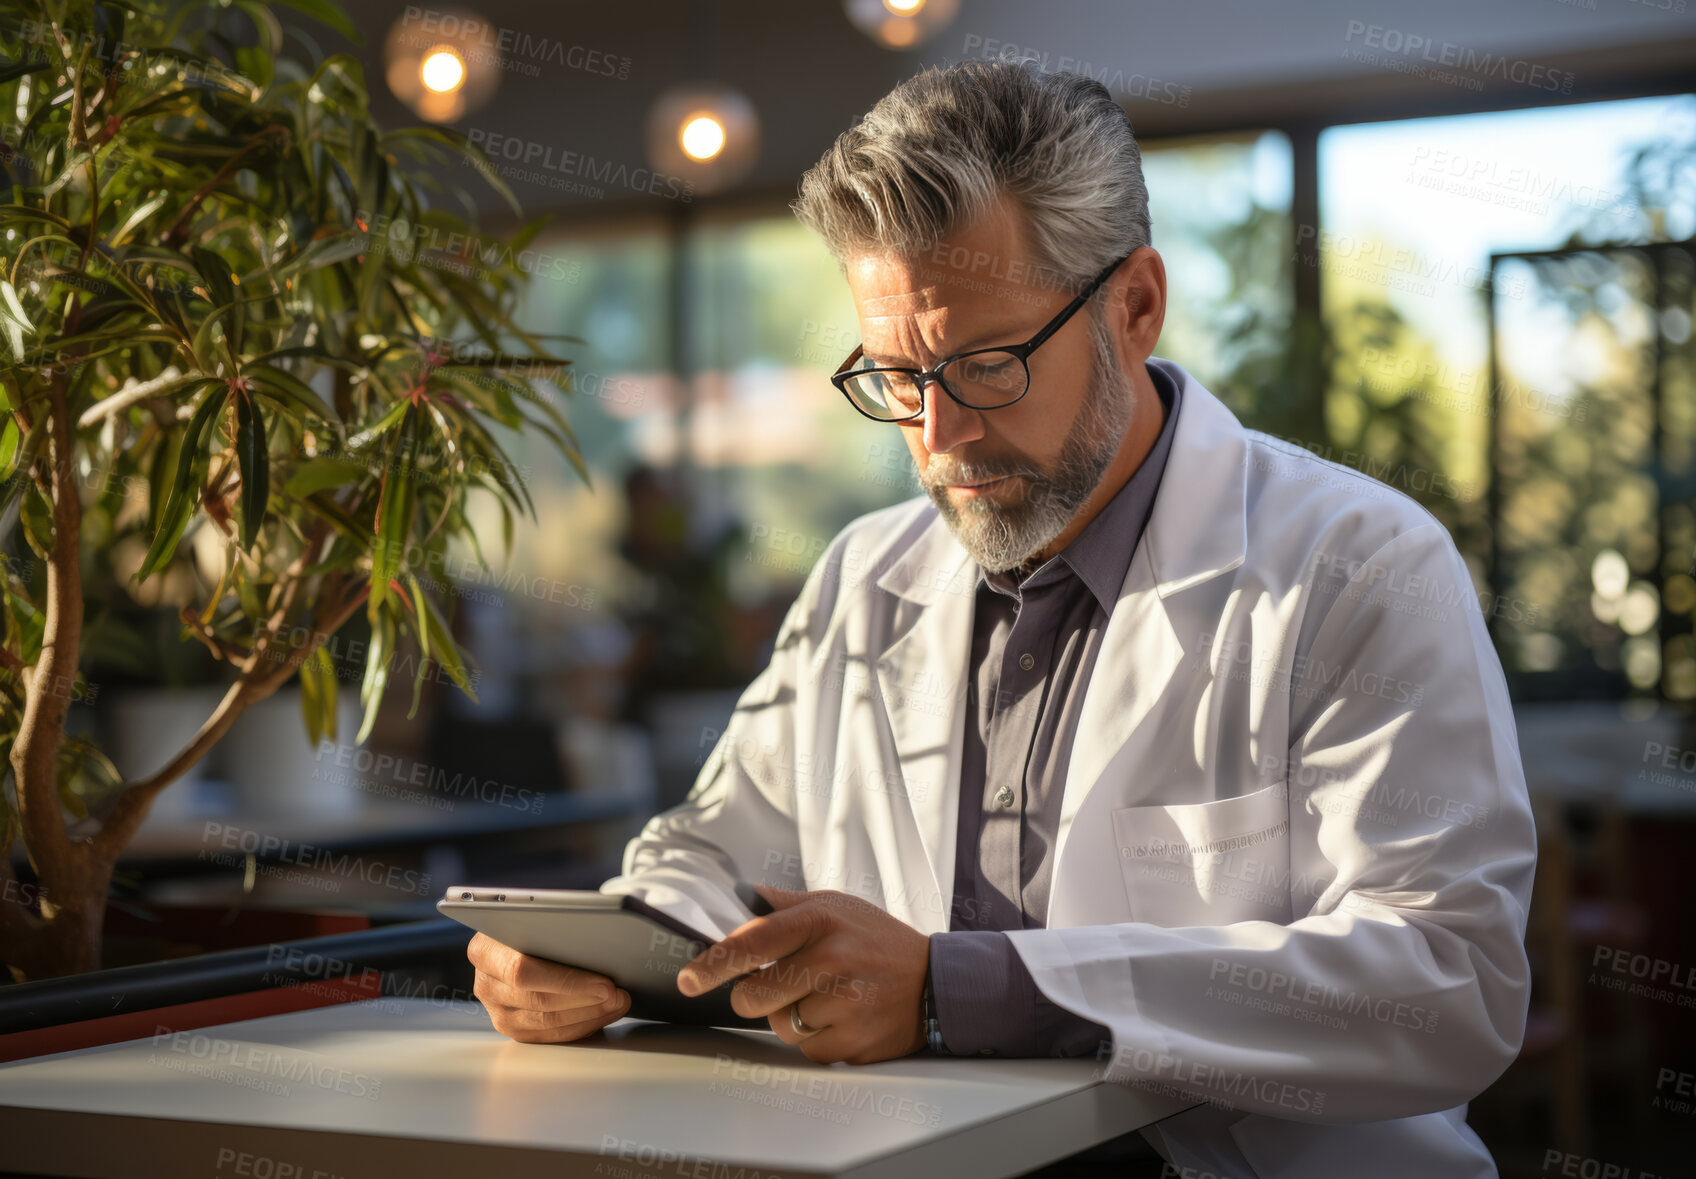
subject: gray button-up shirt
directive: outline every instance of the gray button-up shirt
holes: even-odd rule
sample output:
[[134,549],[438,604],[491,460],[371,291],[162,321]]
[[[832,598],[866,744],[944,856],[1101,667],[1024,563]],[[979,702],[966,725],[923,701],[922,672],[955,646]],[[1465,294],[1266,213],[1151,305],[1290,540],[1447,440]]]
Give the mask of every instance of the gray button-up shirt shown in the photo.
[[1163,373],[1149,367],[1148,372],[1168,412],[1151,452],[1121,489],[1063,550],[1020,579],[1017,572],[981,574],[976,595],[958,817],[951,932],[931,938],[931,981],[939,1023],[948,1048],[957,1054],[1076,1055],[1094,1052],[1108,1030],[1055,1006],[1041,996],[1003,930],[1044,927],[1063,795],[1079,714],[1105,629],[1160,486],[1180,406],[1178,390]]

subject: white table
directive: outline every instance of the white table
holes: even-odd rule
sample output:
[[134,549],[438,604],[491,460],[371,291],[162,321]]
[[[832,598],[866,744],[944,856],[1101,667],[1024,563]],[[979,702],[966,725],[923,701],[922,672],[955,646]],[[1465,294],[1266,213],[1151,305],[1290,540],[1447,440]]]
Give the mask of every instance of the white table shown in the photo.
[[1095,1080],[1095,1061],[911,1058],[865,1067],[815,1065],[767,1032],[691,1028],[624,1020],[585,1043],[554,1046],[521,1045],[500,1037],[476,1003],[380,998],[0,1065],[0,1134],[7,1168],[39,1173],[170,1179],[409,1179],[599,1175],[612,1179],[763,1179],[778,1176],[1013,1176],[1176,1113],[1190,1103]]

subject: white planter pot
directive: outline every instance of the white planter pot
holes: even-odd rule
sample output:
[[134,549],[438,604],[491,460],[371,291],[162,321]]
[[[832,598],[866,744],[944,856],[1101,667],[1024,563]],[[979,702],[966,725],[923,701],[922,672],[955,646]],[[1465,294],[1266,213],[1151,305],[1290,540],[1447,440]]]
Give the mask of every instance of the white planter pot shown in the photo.
[[[310,743],[302,715],[299,688],[291,685],[244,711],[218,745],[220,775],[233,786],[241,813],[258,815],[283,812],[328,814],[356,812],[364,807],[366,796],[348,782],[345,774],[323,772],[333,765],[330,746],[326,741],[321,759]],[[338,694],[338,744],[351,746],[361,718],[356,697],[344,684]]]
[[[115,694],[110,706],[111,746],[107,752],[126,781],[143,777],[160,769],[190,741],[224,696],[224,690],[215,686],[186,689],[130,689]],[[202,809],[198,796],[205,778],[217,776],[208,760],[203,758],[156,797],[149,811],[148,822],[169,822],[198,814]]]

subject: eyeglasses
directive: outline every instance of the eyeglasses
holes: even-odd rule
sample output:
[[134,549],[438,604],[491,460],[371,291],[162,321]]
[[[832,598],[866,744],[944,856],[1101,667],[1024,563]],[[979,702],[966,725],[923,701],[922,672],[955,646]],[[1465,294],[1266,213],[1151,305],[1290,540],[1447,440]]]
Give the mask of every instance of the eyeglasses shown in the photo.
[[1021,400],[1029,390],[1028,357],[1063,327],[1130,255],[1125,255],[1105,268],[1059,313],[1023,344],[976,349],[950,356],[930,370],[877,366],[865,359],[862,346],[856,347],[830,380],[862,414],[879,422],[908,422],[924,414],[924,385],[933,381],[958,404],[973,410],[999,409]]

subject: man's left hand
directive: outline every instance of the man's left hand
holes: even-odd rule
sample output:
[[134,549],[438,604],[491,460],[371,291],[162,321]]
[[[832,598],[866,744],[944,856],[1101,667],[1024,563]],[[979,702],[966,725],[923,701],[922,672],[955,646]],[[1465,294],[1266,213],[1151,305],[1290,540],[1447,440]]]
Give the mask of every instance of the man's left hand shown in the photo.
[[[732,978],[746,975],[731,991],[732,1009],[746,1017],[766,1016],[773,1031],[786,1043],[799,1044],[807,1057],[815,1062],[864,1064],[907,1055],[925,1046],[919,1011],[929,963],[929,938],[866,900],[836,891],[803,892],[757,887],[758,893],[773,905],[775,912],[745,923],[686,965],[678,975],[678,989],[687,996],[699,995]],[[817,1031],[798,1034],[792,1023],[792,1004],[806,1026]]]

